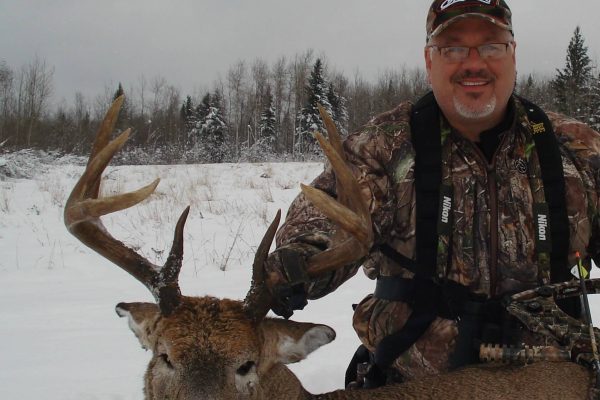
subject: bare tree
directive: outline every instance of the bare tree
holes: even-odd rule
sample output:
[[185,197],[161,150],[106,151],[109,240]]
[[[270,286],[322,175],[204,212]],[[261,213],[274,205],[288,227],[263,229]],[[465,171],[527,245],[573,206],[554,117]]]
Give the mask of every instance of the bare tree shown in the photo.
[[9,134],[7,131],[14,103],[14,96],[13,92],[14,80],[14,73],[10,67],[2,60],[0,63],[0,142],[3,142],[7,140]]
[[81,92],[76,92],[74,99],[73,117],[76,128],[76,137],[70,139],[73,143],[73,147],[82,150],[88,146],[84,147],[81,145],[89,141],[85,139],[90,135],[86,135],[90,131],[91,125],[90,106]]
[[355,73],[351,91],[350,102],[348,109],[349,117],[349,131],[354,131],[367,122],[373,115],[372,109],[373,97],[374,99],[372,86],[363,77],[357,70]]
[[313,63],[314,53],[311,48],[303,53],[295,56],[294,60],[290,66],[290,95],[289,102],[294,105],[290,109],[290,117],[294,124],[289,134],[288,142],[290,146],[287,151],[292,152],[295,144],[294,142],[296,125],[295,127],[295,117],[303,106],[306,100],[306,95],[305,88],[308,78],[310,69]]
[[146,91],[148,83],[147,80],[143,74],[141,74],[138,78],[138,95],[140,110],[140,117],[145,120],[146,105],[145,100],[146,102]]
[[165,132],[161,141],[169,142],[178,146],[185,144],[184,138],[177,134],[183,130],[179,116],[179,110],[182,100],[180,90],[176,87],[172,85],[167,85],[164,90],[164,109],[162,125]]
[[93,116],[95,121],[100,121],[103,117],[105,111],[110,105],[114,99],[115,89],[116,86],[112,83],[106,83],[103,88],[102,93],[98,94],[95,98],[93,108]]
[[[276,113],[276,121],[279,132],[278,142],[279,141],[284,148],[286,143],[282,142],[283,137],[282,132],[284,127],[282,123],[284,116],[284,105],[286,89],[286,80],[288,79],[287,62],[286,58],[283,56],[276,60],[272,67],[271,74],[273,82],[273,101]],[[289,104],[288,106],[288,112],[289,110]]]
[[22,67],[19,76],[18,110],[19,115],[18,117],[25,129],[25,133],[17,131],[17,135],[24,135],[22,142],[29,147],[32,143],[32,137],[34,130],[39,123],[42,116],[47,109],[53,89],[53,81],[54,68],[47,65],[46,61],[36,56],[32,62]]
[[243,115],[245,106],[244,101],[244,93],[246,73],[246,66],[244,62],[240,60],[229,69],[227,73],[227,84],[228,112],[229,126],[233,127],[234,139],[234,153],[235,157],[238,157],[240,153],[240,136],[245,130],[243,122]]
[[267,87],[269,83],[269,68],[266,62],[261,59],[255,59],[251,66],[251,78],[250,87],[247,94],[247,111],[248,113],[245,119],[247,121],[247,125],[252,129],[248,129],[247,144],[248,147],[252,146],[257,139],[259,120],[260,122],[260,115],[264,106],[263,101]]

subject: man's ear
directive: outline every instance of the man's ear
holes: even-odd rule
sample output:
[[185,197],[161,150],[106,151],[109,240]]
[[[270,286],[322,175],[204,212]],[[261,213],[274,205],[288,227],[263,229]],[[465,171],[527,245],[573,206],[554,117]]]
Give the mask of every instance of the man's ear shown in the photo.
[[263,345],[263,350],[269,358],[285,364],[298,362],[320,347],[334,340],[336,335],[334,330],[328,326],[309,323],[304,323],[280,319],[264,319],[260,326],[264,342]]
[[141,346],[145,349],[149,349],[152,347],[150,341],[150,336],[156,320],[161,315],[157,305],[153,303],[118,303],[115,310],[120,317],[127,317],[129,326],[140,342]]
[[515,41],[513,41],[513,55],[512,53],[513,62],[516,63],[516,52],[517,42]]
[[431,48],[426,46],[424,49],[424,55],[426,70],[428,83],[431,84],[430,74],[431,70],[431,53],[432,49]]

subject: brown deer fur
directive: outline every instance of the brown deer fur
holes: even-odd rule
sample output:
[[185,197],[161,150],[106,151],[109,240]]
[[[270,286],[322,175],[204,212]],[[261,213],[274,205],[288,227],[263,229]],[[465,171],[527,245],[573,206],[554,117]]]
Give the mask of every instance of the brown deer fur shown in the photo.
[[161,315],[156,304],[142,303],[118,304],[117,309],[118,315],[129,317],[130,326],[144,348],[154,352],[145,376],[145,395],[147,400],[172,399],[366,399],[558,399],[585,399],[590,385],[589,371],[573,362],[541,362],[526,366],[485,365],[468,367],[451,373],[373,390],[343,390],[325,394],[313,395],[305,391],[297,378],[284,364],[302,360],[311,352],[335,338],[335,332],[328,326],[266,318],[259,322],[252,321],[244,311],[242,302],[210,297],[197,298],[183,297],[181,304],[173,314],[167,317]]

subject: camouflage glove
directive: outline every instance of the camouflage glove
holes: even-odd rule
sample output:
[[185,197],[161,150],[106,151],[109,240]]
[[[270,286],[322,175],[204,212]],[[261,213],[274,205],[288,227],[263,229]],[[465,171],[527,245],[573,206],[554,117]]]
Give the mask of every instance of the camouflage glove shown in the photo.
[[315,299],[321,297],[330,292],[329,287],[334,273],[326,273],[318,277],[309,277],[306,271],[306,261],[312,256],[329,248],[331,243],[328,233],[316,231],[301,234],[296,236],[293,242],[280,246],[269,255],[265,263],[265,269],[267,276],[267,287],[271,293],[273,298],[272,310],[278,315],[288,318],[292,315],[294,310],[301,310],[307,305],[307,298]]
[[309,277],[306,272],[306,259],[320,250],[303,243],[293,243],[282,246],[270,254],[267,259],[265,267],[268,277],[267,282],[267,286],[273,297],[273,302],[272,307],[273,312],[287,319],[293,314],[294,310],[301,310],[306,306],[310,283]]

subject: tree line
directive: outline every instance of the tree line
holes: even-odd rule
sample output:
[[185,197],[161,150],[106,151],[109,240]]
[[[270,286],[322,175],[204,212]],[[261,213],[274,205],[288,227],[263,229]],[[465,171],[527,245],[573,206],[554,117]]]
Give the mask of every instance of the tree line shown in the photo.
[[[149,80],[141,75],[136,82],[119,83],[116,87],[108,87],[93,99],[87,99],[81,92],[75,93],[72,105],[52,105],[53,69],[45,60],[38,58],[16,70],[0,59],[0,151],[7,151],[25,148],[36,148],[78,154],[87,154],[94,133],[105,111],[116,96],[126,93],[126,99],[119,118],[117,129],[133,128],[134,133],[124,162],[164,162],[168,163],[282,160],[301,160],[320,156],[311,132],[324,129],[316,105],[321,104],[330,114],[343,134],[356,130],[375,115],[392,108],[402,101],[417,99],[429,90],[425,70],[418,68],[400,68],[382,72],[375,80],[367,80],[357,73],[350,77],[328,67],[325,57],[317,57],[313,51],[309,50],[289,58],[281,57],[271,64],[259,59],[249,62],[241,60],[228,68],[223,78],[215,80],[208,91],[197,93],[184,93],[161,76]],[[600,129],[600,73],[589,56],[581,30],[577,26],[567,49],[565,65],[552,76],[527,75],[518,78],[515,91],[546,109],[564,113]]]

